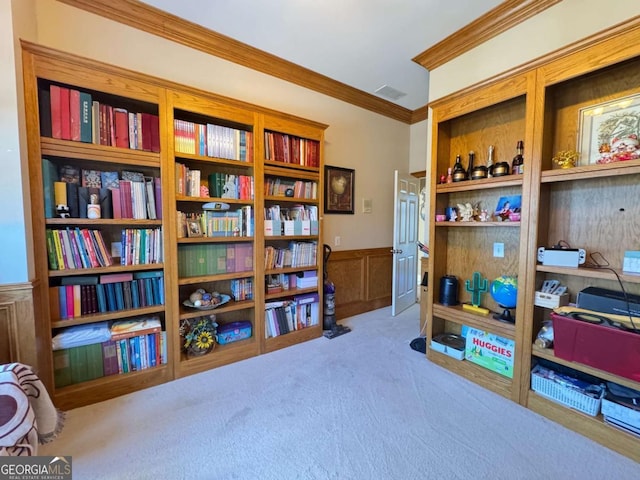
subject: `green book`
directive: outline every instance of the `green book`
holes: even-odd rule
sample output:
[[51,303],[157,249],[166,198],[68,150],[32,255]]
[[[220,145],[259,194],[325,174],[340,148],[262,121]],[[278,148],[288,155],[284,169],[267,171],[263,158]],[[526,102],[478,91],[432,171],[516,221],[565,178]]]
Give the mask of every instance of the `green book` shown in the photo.
[[88,93],[84,92],[80,92],[80,142],[92,143],[92,96]]
[[55,211],[54,188],[54,182],[59,181],[57,166],[50,160],[43,157],[42,163],[44,208],[45,218],[54,218],[56,215]]
[[71,366],[70,363],[69,349],[62,349],[53,351],[54,381],[56,389],[72,384]]

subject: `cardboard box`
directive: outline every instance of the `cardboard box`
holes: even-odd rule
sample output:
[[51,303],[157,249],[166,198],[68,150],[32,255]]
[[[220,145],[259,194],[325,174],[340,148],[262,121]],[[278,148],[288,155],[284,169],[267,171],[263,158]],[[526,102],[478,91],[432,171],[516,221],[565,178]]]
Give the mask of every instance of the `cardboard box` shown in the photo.
[[509,378],[513,378],[513,374],[515,343],[513,340],[503,338],[491,333],[465,326],[463,326],[462,335],[466,338],[465,359]]
[[552,313],[554,332],[554,353],[559,358],[580,363],[639,382],[640,382],[640,335],[635,333],[611,327],[579,320]]
[[602,400],[601,413],[605,416],[623,423],[635,429],[640,429],[640,412],[610,400],[606,397]]
[[458,350],[450,346],[445,345],[432,340],[430,345],[432,349],[439,352],[447,355],[458,360],[464,360],[465,352],[464,350]]
[[558,295],[537,291],[535,293],[534,305],[538,306],[552,309],[569,304],[569,294]]

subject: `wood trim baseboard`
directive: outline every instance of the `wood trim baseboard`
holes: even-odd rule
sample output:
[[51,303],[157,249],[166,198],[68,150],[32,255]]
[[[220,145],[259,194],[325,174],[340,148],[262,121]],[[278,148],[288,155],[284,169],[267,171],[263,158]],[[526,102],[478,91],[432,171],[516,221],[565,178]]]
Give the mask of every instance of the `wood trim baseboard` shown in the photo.
[[138,1],[134,0],[56,0],[68,5],[132,27],[226,60],[275,77],[346,102],[379,114],[408,124],[412,122],[412,111],[376,96],[365,92],[263,51]]
[[536,15],[561,1],[562,0],[506,0],[485,14],[448,37],[444,39],[415,57],[411,59],[428,70],[432,70],[444,64],[494,37]]

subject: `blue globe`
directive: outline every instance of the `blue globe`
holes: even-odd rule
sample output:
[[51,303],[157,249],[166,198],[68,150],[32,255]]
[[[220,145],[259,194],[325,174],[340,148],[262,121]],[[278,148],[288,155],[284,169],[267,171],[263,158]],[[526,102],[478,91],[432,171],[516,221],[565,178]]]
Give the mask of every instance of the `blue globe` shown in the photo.
[[517,301],[517,293],[518,285],[516,276],[503,275],[492,281],[490,287],[490,293],[494,300],[503,308],[515,308]]

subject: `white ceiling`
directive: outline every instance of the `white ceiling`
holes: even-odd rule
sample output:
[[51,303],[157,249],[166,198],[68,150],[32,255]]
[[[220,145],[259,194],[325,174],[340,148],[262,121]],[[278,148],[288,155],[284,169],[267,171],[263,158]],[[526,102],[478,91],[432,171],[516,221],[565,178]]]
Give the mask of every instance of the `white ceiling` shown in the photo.
[[143,0],[147,4],[319,73],[365,92],[376,95],[375,91],[385,85],[407,94],[397,100],[381,97],[412,111],[428,104],[428,72],[411,59],[497,6],[503,0],[247,0]]

